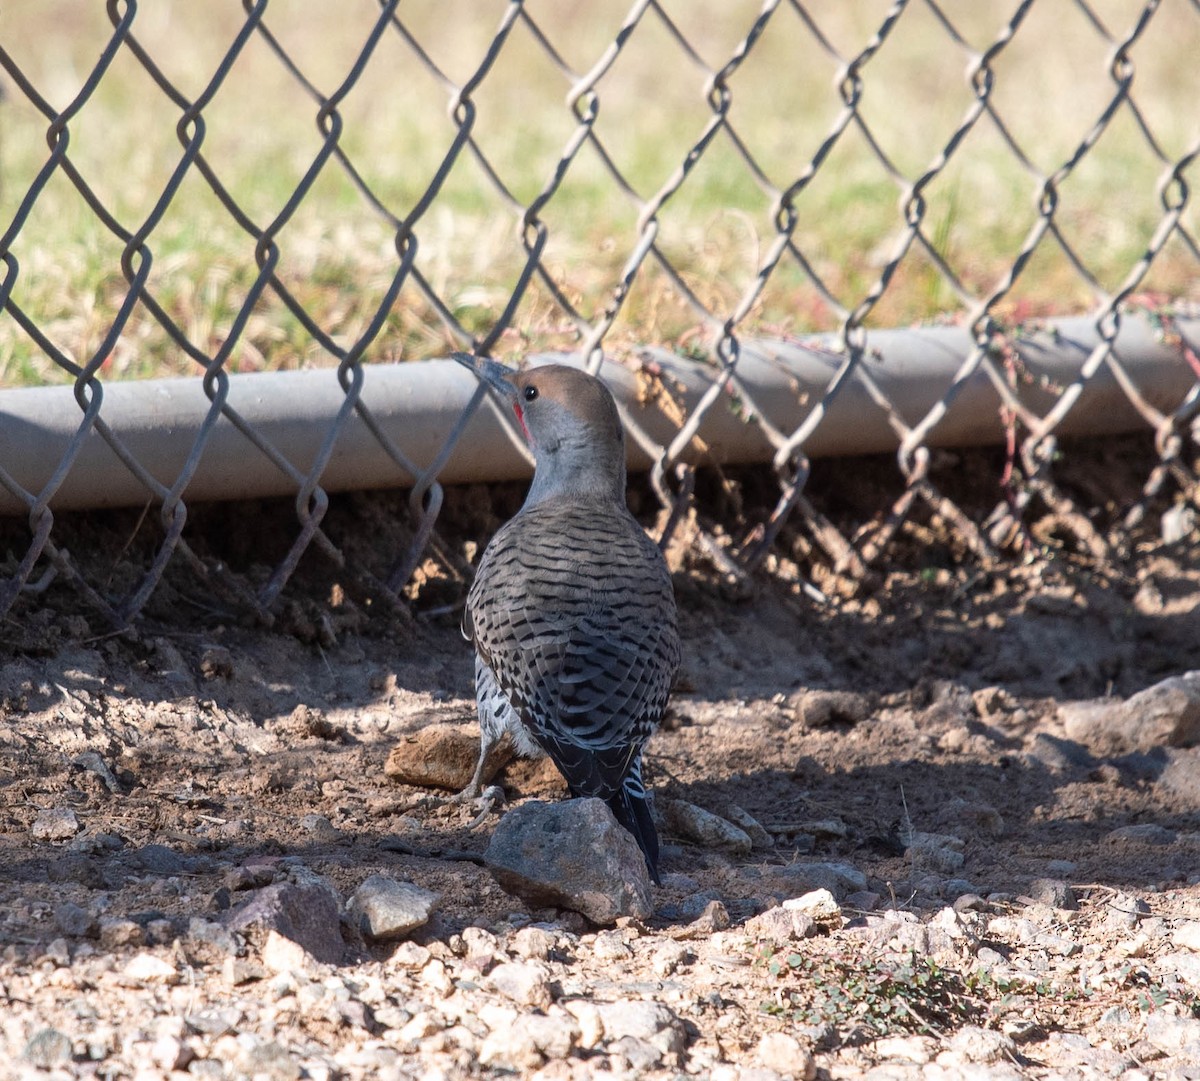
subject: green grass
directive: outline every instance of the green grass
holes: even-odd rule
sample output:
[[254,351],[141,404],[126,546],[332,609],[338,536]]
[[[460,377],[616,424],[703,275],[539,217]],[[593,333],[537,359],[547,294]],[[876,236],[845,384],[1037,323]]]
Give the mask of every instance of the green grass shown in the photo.
[[[11,296],[66,356],[81,364],[94,357],[126,294],[119,241],[106,231],[64,176],[45,187],[11,247],[22,269]],[[205,155],[248,215],[262,228],[274,219],[320,148],[315,105],[255,36],[205,112]],[[997,63],[993,102],[1023,150],[1046,172],[1068,158],[1112,94],[1107,45],[1071,7],[1040,0]],[[332,161],[279,236],[279,278],[325,331],[347,345],[368,325],[398,267],[392,232]],[[650,199],[666,184],[712,117],[701,72],[650,10],[601,84],[597,135],[641,199]],[[659,216],[659,247],[718,320],[739,305],[776,235],[772,202],[721,131]],[[392,213],[403,218],[421,197],[455,137],[445,92],[396,33],[389,31],[342,108],[345,150]],[[775,185],[785,188],[802,174],[843,108],[834,83],[838,67],[786,3],[777,10],[749,58],[730,78],[730,123]],[[863,73],[862,121],[907,182],[929,168],[971,103],[966,53],[948,38],[924,5],[912,4]],[[925,233],[971,292],[984,296],[1003,278],[1035,220],[1036,183],[984,117],[926,193]],[[852,309],[873,288],[901,228],[901,189],[853,125],[796,198],[796,243],[841,307]],[[70,158],[106,206],[130,231],[146,220],[179,160],[178,112],[124,48],[70,127]],[[193,169],[149,237],[152,294],[200,348],[211,354],[224,342],[257,274],[253,245]],[[518,218],[464,153],[418,226],[418,266],[464,329],[482,337],[494,326],[524,265]],[[570,83],[520,22],[475,97],[477,142],[518,202],[528,204],[548,183],[576,123],[565,102]],[[1162,217],[1155,188],[1163,171],[1129,114],[1124,112],[1062,187],[1059,222],[1082,259],[1107,289],[1118,287]],[[551,233],[544,259],[557,284],[590,322],[601,319],[636,241],[638,211],[585,145],[542,216]],[[111,30],[101,6],[46,0],[4,9],[0,43],[55,108],[64,108],[85,81]],[[1190,60],[1200,18],[1183,0],[1167,0],[1134,50],[1135,99],[1168,157],[1177,159],[1200,138],[1200,73]],[[199,94],[244,20],[241,3],[164,1],[139,5],[134,34],[186,94]],[[322,93],[332,93],[358,55],[378,8],[366,0],[330,6],[271,0],[264,21]],[[405,24],[452,80],[462,83],[480,64],[506,6],[498,0],[411,1],[398,8]],[[695,347],[705,339],[701,323],[657,268],[646,262],[606,342],[616,352],[636,342]],[[0,75],[0,230],[8,226],[47,157],[46,121],[10,79]],[[233,370],[282,369],[335,363],[270,291],[259,300],[228,366]],[[786,255],[743,325],[743,332],[804,333],[837,329],[838,317],[796,262]],[[625,17],[626,4],[569,5],[533,0],[525,8],[577,72],[592,67]],[[1086,311],[1097,298],[1052,244],[1037,255],[997,311],[1004,318]],[[871,325],[894,325],[964,314],[964,305],[914,247],[869,318]],[[412,284],[406,285],[367,359],[400,360],[440,354],[460,344]],[[759,4],[670,1],[663,6],[709,66],[723,66],[758,15]],[[139,304],[102,370],[133,379],[197,369]],[[575,345],[576,330],[545,287],[535,280],[497,349],[501,356]],[[851,5],[825,0],[806,8],[844,57],[862,50],[889,7],[880,0]],[[0,386],[67,379],[6,314],[0,314]],[[1196,259],[1177,242],[1158,259],[1143,289],[1167,297],[1200,298]],[[991,5],[951,0],[943,7],[976,49],[992,42],[1005,16]],[[1115,35],[1126,32],[1130,5],[1109,0],[1093,6]],[[1184,224],[1200,233],[1194,202]]]

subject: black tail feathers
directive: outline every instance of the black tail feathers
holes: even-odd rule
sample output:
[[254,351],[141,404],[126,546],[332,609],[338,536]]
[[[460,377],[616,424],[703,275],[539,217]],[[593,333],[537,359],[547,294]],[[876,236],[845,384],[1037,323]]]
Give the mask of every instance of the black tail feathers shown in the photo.
[[662,884],[658,869],[659,845],[657,833],[646,796],[639,782],[635,792],[628,783],[617,793],[607,801],[617,820],[635,839],[644,856],[652,881],[656,884]]

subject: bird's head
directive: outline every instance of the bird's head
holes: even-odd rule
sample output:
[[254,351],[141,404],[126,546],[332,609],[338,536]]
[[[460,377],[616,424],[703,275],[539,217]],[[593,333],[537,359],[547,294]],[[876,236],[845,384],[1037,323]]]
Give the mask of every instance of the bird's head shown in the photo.
[[455,353],[455,358],[472,370],[510,404],[538,463],[527,505],[549,495],[573,493],[615,495],[623,502],[625,481],[624,433],[613,397],[603,382],[583,371],[562,365],[548,365],[518,372],[492,361]]

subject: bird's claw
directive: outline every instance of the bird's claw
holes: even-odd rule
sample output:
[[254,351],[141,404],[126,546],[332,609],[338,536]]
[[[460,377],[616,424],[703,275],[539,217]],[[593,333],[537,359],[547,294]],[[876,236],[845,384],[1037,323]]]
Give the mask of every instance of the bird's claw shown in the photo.
[[505,796],[502,788],[497,785],[491,785],[483,790],[477,801],[480,810],[476,818],[469,824],[468,829],[476,829],[489,817],[496,808],[503,805],[505,801]]

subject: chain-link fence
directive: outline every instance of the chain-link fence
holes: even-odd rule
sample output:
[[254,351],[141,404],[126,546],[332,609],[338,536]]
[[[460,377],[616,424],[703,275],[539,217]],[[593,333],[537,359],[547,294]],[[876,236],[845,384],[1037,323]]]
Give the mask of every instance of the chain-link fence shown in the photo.
[[[808,534],[812,555],[857,577],[885,559],[898,529],[917,514],[939,514],[981,560],[1021,542],[1032,506],[1059,516],[1083,547],[1102,553],[1156,507],[1190,513],[1197,500],[1196,437],[1200,368],[1190,309],[1200,298],[1194,181],[1200,142],[1200,4],[1197,0],[835,3],[479,3],[155,3],[9,5],[1,16],[0,371],[5,386],[70,384],[71,431],[33,482],[12,472],[20,432],[0,408],[0,486],[28,523],[28,545],[7,555],[0,613],[59,580],[118,626],[141,611],[169,565],[182,565],[267,619],[303,553],[315,547],[341,565],[346,556],[324,530],[326,469],[352,426],[364,426],[410,491],[411,539],[388,566],[352,568],[377,596],[395,601],[428,547],[443,500],[438,478],[484,396],[479,391],[418,462],[383,429],[368,402],[377,364],[472,351],[514,361],[531,351],[572,350],[594,371],[613,359],[636,371],[641,391],[669,414],[673,391],[649,347],[664,347],[708,365],[707,387],[678,410],[667,438],[624,411],[634,442],[648,458],[667,536],[690,510],[698,433],[715,413],[733,409],[769,443],[774,491],[757,520],[739,523],[719,557],[740,574],[765,560],[785,523]],[[295,494],[296,534],[266,580],[252,585],[195,550],[188,539],[188,489],[220,432],[235,429]],[[162,525],[145,566],[119,594],[84,573],[56,539],[55,499],[86,450],[101,440]],[[1107,517],[1072,502],[1056,483],[1057,436],[1090,384],[1113,380],[1156,443],[1140,499]],[[853,386],[886,420],[899,446],[900,484],[855,529],[837,525],[806,497],[810,448]],[[930,450],[965,386],[983,376],[993,389],[1009,454],[992,512],[965,512],[934,484]],[[326,366],[339,394],[309,457],[298,462],[248,419],[230,392],[241,373]],[[170,478],[139,456],[105,404],[117,378],[190,376],[206,399]],[[903,410],[873,373],[872,328],[951,322],[966,332],[961,359],[931,405]],[[742,372],[751,341],[787,343],[817,332],[830,365],[818,392],[796,393],[797,422],[779,428]],[[1035,409],[1021,390],[1034,376],[1021,346],[1051,316],[1083,313],[1095,331],[1074,372]],[[1186,379],[1166,403],[1141,385],[1118,339],[1138,312],[1167,344]]]

